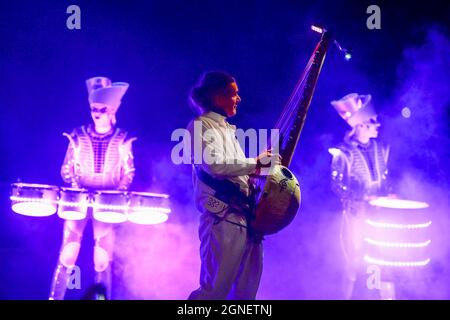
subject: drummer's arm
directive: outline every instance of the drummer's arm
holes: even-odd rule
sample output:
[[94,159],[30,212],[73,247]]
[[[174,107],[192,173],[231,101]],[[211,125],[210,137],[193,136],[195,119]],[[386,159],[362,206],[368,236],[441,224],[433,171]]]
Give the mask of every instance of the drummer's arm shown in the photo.
[[74,149],[71,143],[69,143],[64,160],[63,164],[61,167],[61,176],[64,182],[68,183],[69,184],[73,187],[77,187],[78,184],[75,172],[75,160],[74,153],[75,155]]
[[344,178],[345,168],[346,165],[343,157],[338,153],[342,151],[338,150],[340,149],[335,149],[332,154],[333,155],[331,167],[331,187],[332,191],[338,195],[341,199],[344,198],[347,191],[347,187],[344,182]]
[[329,151],[332,155],[331,174],[331,187],[332,191],[338,195],[342,200],[349,200],[354,199],[359,197],[359,190],[358,185],[355,180],[354,183],[350,183],[349,170],[349,158],[343,150],[336,148],[330,148]]
[[135,174],[134,157],[132,149],[131,144],[137,138],[133,138],[124,143],[122,151],[122,158],[121,179],[119,183],[118,190],[125,190],[129,188],[134,178]]
[[389,176],[388,162],[389,158],[390,150],[390,145],[385,145],[387,146],[383,146],[382,150],[384,159],[385,161],[386,167],[383,173],[382,174],[382,185],[381,190],[384,195],[388,195],[390,197],[396,197],[396,196],[393,192],[393,187],[392,182]]

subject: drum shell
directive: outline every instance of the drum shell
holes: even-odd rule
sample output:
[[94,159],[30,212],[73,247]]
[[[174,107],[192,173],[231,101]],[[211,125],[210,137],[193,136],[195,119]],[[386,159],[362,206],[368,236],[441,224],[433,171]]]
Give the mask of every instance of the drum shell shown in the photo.
[[94,219],[102,222],[111,223],[121,223],[127,220],[126,216],[128,209],[128,195],[126,192],[116,191],[96,191],[93,195],[93,213]]
[[[432,227],[428,205],[422,207],[410,208],[392,208],[385,206],[375,205],[367,203],[367,217],[365,227],[365,250],[367,255],[378,260],[409,263],[412,262],[425,262],[429,257],[429,248],[431,244]],[[399,263],[398,267],[408,265]],[[390,267],[395,269],[395,266]]]
[[16,183],[11,185],[11,205],[13,211],[19,214],[30,216],[49,216],[55,214],[57,210],[57,203],[59,196],[59,189],[57,186],[40,184]]
[[168,196],[149,193],[143,192],[131,192],[129,195],[129,200],[128,221],[138,224],[148,224],[146,225],[155,224],[159,224],[165,222],[168,218],[168,214],[170,213],[169,202]]
[[81,220],[86,218],[90,201],[90,196],[87,190],[82,189],[68,188],[61,188],[60,192],[60,196],[58,212],[59,217],[66,220]]
[[150,207],[163,207],[168,205],[168,199],[164,197],[162,197],[147,195],[143,193],[135,192],[131,192],[129,195],[129,203],[130,211],[137,210],[141,208]]

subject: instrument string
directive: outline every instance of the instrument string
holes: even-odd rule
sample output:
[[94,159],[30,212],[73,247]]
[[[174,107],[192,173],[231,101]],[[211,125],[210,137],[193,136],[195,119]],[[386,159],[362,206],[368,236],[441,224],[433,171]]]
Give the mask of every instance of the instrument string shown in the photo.
[[279,129],[280,133],[280,153],[283,149],[289,139],[289,134],[292,124],[295,120],[295,117],[292,116],[298,111],[298,104],[301,98],[302,93],[305,85],[306,75],[310,72],[311,66],[313,62],[313,55],[309,61],[294,89],[285,106],[275,126],[276,129]]

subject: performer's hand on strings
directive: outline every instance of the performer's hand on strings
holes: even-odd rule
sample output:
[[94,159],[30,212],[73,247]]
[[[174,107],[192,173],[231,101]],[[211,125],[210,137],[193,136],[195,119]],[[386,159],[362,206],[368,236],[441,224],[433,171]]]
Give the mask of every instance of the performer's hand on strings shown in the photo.
[[268,149],[260,154],[256,159],[257,164],[257,168],[262,168],[269,167],[273,165],[281,165],[281,155],[277,153],[272,153],[272,149]]

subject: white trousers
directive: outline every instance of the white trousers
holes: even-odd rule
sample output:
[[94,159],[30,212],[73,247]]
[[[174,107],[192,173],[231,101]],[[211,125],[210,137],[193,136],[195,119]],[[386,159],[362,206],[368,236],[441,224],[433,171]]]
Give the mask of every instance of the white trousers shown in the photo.
[[262,240],[255,237],[246,231],[246,220],[241,214],[230,212],[225,213],[223,220],[213,213],[205,212],[200,217],[199,237],[201,242],[200,249],[201,261],[200,288],[191,293],[188,299],[205,300],[223,300],[227,299],[240,300],[255,300],[261,277],[262,271],[263,253]]

